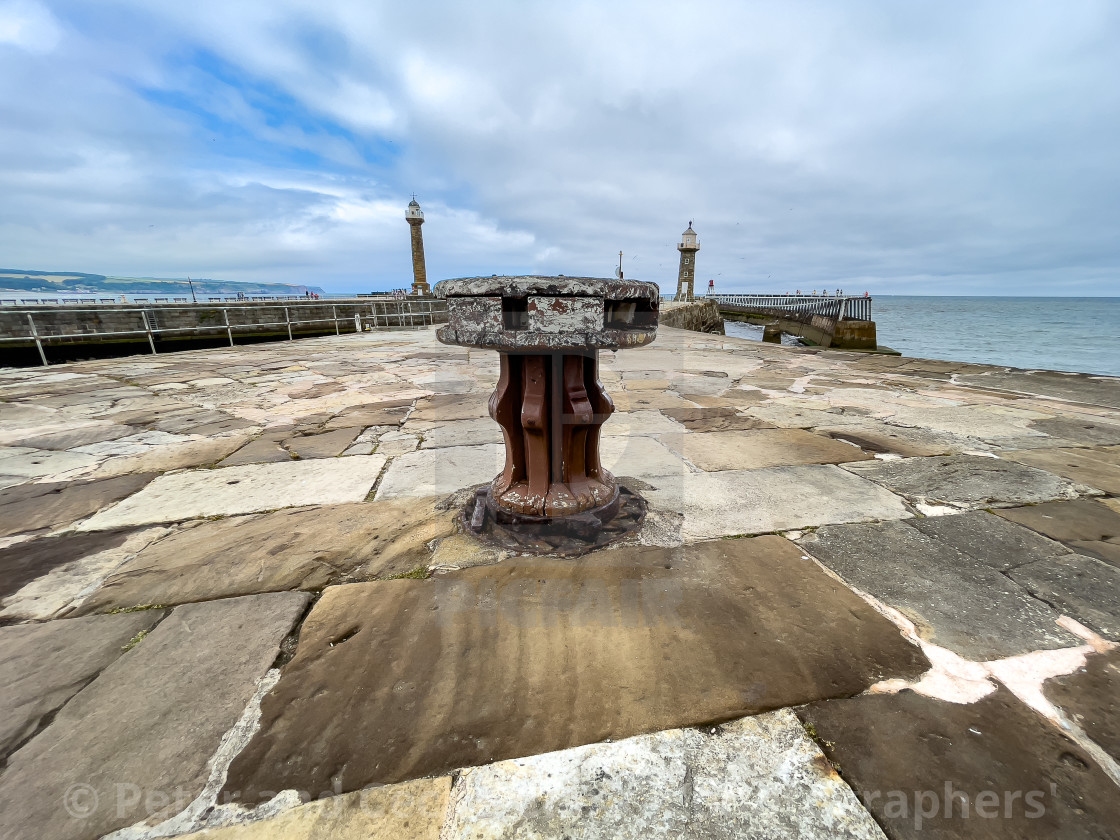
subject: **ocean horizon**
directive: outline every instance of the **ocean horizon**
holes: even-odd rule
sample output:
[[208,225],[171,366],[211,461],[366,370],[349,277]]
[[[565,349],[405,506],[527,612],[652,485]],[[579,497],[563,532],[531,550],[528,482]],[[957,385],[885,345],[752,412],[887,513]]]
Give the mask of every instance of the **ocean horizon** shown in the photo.
[[[878,344],[900,351],[902,356],[1015,367],[1120,376],[1120,297],[1034,297],[873,295],[872,316],[876,323]],[[760,340],[761,327],[726,321],[727,334]]]

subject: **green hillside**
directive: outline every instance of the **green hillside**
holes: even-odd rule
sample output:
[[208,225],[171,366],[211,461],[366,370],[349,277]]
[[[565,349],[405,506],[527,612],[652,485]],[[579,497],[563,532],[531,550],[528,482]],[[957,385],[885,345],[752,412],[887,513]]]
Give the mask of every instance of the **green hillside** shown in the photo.
[[[13,269],[0,269],[0,292],[7,291],[50,294],[146,294],[156,296],[190,296],[191,286],[186,278],[119,277],[79,272],[53,272]],[[221,281],[205,278],[191,278],[196,295],[234,295],[240,292],[249,295],[301,295],[308,291],[323,294],[321,287],[278,283],[264,283]]]

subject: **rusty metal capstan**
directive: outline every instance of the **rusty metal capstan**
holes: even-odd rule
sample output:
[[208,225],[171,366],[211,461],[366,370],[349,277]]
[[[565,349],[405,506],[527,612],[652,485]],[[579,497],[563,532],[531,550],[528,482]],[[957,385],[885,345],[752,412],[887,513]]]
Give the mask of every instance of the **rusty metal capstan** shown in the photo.
[[646,345],[655,339],[660,291],[654,283],[579,277],[495,276],[441,281],[434,293],[448,301],[448,324],[437,331],[442,343],[497,350],[500,357],[500,379],[489,403],[490,414],[502,428],[505,441],[505,469],[486,487],[480,488],[469,524],[476,532],[481,530],[488,513],[502,524],[547,526],[551,532],[568,532],[588,538],[619,512],[619,486],[614,476],[601,466],[599,452],[600,428],[615,409],[598,376],[598,349],[618,350]]

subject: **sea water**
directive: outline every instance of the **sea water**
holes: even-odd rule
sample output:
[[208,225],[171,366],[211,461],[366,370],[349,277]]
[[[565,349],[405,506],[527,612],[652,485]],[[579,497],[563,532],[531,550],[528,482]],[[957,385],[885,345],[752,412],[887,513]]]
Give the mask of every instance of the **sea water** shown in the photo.
[[[891,296],[881,295],[873,298],[872,316],[876,323],[878,343],[910,357],[970,362],[1020,368],[1071,371],[1120,376],[1120,298]],[[727,320],[725,324],[727,334],[761,340],[762,328]]]

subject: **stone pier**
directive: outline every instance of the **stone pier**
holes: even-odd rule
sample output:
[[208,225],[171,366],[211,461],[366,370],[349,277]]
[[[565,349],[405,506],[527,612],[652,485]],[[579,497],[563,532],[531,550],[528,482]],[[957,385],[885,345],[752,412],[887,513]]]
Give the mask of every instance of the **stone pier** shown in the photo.
[[601,464],[649,503],[642,529],[620,544],[576,558],[525,556],[480,542],[456,520],[468,493],[503,468],[502,432],[486,408],[499,376],[498,353],[439,344],[432,326],[0,371],[0,836],[7,838],[522,838],[1117,837],[1120,801],[1120,379],[790,347],[663,327],[651,346],[600,354],[600,376],[617,409],[602,426]]

